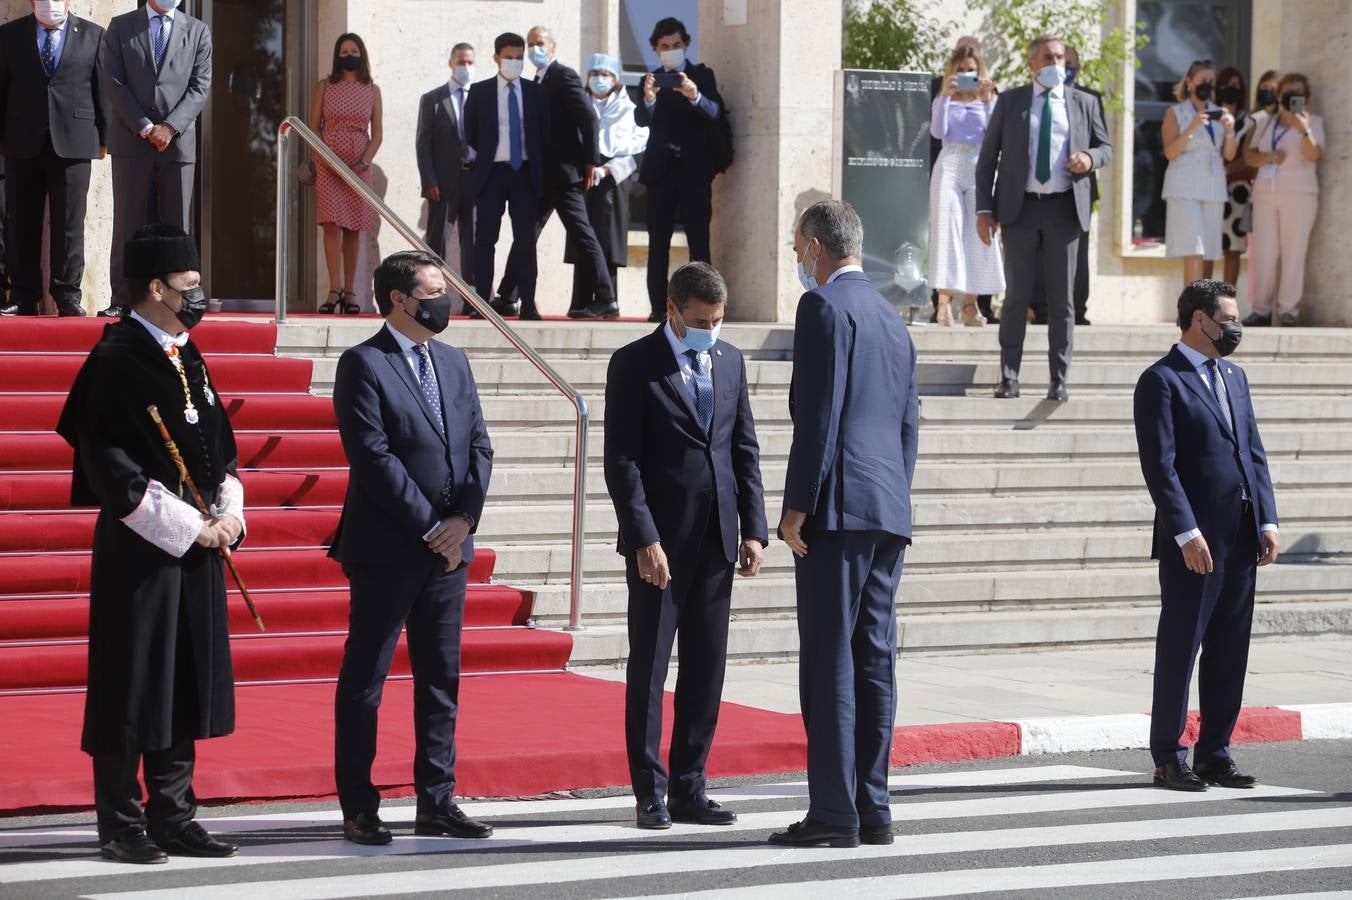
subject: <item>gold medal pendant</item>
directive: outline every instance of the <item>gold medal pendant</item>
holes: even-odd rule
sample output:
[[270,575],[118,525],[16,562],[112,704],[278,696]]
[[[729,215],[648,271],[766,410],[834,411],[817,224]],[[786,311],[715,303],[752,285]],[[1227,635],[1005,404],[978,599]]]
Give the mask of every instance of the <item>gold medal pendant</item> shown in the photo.
[[166,349],[166,354],[173,365],[178,375],[183,389],[185,401],[184,418],[188,424],[197,425],[200,420],[198,411],[192,401],[189,384],[186,378],[185,370],[177,346],[171,346]]

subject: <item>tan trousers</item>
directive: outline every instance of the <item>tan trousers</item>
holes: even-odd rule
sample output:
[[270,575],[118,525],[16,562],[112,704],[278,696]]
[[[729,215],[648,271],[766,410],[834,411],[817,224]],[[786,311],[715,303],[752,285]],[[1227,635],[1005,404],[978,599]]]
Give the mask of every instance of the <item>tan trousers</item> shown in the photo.
[[1253,197],[1253,227],[1249,237],[1248,253],[1252,308],[1255,313],[1268,317],[1272,313],[1274,296],[1279,314],[1297,314],[1304,286],[1306,256],[1318,206],[1318,194],[1276,192],[1256,188]]

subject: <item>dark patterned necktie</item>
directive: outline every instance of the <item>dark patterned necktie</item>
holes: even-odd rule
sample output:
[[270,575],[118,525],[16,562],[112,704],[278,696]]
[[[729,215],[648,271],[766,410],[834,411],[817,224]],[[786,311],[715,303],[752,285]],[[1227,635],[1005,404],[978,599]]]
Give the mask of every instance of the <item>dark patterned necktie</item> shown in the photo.
[[167,42],[167,22],[165,16],[160,15],[154,17],[157,26],[153,38],[153,51],[155,68],[157,72],[162,68]]
[[1211,390],[1224,419],[1233,434],[1234,428],[1232,418],[1226,396],[1227,392],[1224,386],[1220,375],[1217,360],[1211,359],[1206,361],[1209,377]]
[[694,350],[687,350],[685,354],[690,360],[692,369],[692,380],[695,387],[695,403],[697,415],[701,426],[706,434],[710,432],[713,416],[713,389],[710,377],[704,370],[701,355]]
[[445,429],[439,387],[431,363],[427,346],[423,344],[416,344],[413,349],[418,358],[418,376],[422,394],[432,411],[439,428],[444,435]]
[[41,58],[46,73],[49,78],[54,74],[56,66],[55,49],[55,39],[58,29],[47,28],[41,52]]

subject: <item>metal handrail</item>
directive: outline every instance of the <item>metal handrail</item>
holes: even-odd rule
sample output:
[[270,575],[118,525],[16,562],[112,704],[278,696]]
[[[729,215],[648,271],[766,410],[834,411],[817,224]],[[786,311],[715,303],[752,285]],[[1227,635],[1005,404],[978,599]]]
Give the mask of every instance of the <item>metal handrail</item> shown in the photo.
[[575,464],[570,600],[568,630],[579,630],[581,626],[581,597],[584,580],[583,559],[585,531],[588,407],[586,399],[528,344],[457,274],[387,204],[300,119],[291,115],[283,120],[278,131],[276,254],[276,320],[280,325],[286,321],[285,291],[290,281],[290,200],[295,171],[287,162],[291,138],[297,135],[378,214],[414,248],[428,253],[439,260],[441,270],[448,283],[561,393],[571,401],[576,412]]

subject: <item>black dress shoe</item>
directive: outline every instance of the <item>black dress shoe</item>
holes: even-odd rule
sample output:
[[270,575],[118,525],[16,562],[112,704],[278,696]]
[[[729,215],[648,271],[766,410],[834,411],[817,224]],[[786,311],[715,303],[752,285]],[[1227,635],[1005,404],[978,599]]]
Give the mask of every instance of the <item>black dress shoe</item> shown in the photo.
[[736,813],[724,807],[702,794],[692,798],[671,801],[667,807],[672,821],[692,824],[713,825],[730,825],[737,821]]
[[1245,789],[1253,788],[1258,782],[1256,777],[1240,773],[1233,760],[1228,758],[1219,762],[1213,763],[1197,763],[1193,772],[1206,783],[1228,788]]
[[101,845],[100,850],[101,856],[114,861],[139,864],[162,864],[168,862],[168,856],[164,850],[151,840],[141,826],[129,826],[117,837]]
[[861,825],[859,829],[860,843],[867,845],[890,845],[894,843],[894,835],[891,824],[887,825]]
[[1058,382],[1053,383],[1049,389],[1045,399],[1058,402],[1066,402],[1068,398],[1067,388],[1064,382]]
[[650,830],[662,830],[670,828],[673,820],[665,804],[659,799],[650,799],[636,803],[636,823],[638,828]]
[[58,305],[58,315],[62,317],[84,317],[88,314],[84,307],[80,304],[67,302]]
[[491,308],[502,317],[506,318],[518,315],[518,306],[516,303],[495,298],[490,304]]
[[415,821],[414,834],[422,836],[445,836],[480,839],[490,837],[494,830],[492,825],[474,820],[468,817],[456,804],[452,804],[446,813],[426,814],[418,814]]
[[582,308],[570,308],[566,314],[569,319],[582,319],[591,318],[586,307]]
[[343,834],[345,839],[351,842],[364,845],[384,845],[392,843],[392,834],[375,813],[362,813],[350,820],[343,820]]
[[128,307],[117,305],[112,305],[97,312],[97,317],[112,317],[116,318],[128,315],[130,311]]
[[1246,327],[1269,327],[1272,323],[1272,318],[1270,314],[1266,316],[1256,313],[1252,313],[1242,320],[1242,325]]
[[771,843],[789,846],[806,847],[828,846],[834,848],[848,848],[859,847],[861,840],[858,828],[828,825],[805,818],[804,820],[791,824],[786,831],[773,833],[768,837]]
[[1086,316],[1082,315],[1077,315],[1075,319],[1075,324],[1078,326],[1087,326],[1091,325],[1090,319],[1089,321]]
[[19,308],[17,304],[7,304],[5,305],[0,305],[0,316],[17,316],[19,313]]
[[542,317],[537,308],[533,306],[529,307],[522,306],[519,316],[520,321],[542,321]]
[[1206,783],[1193,772],[1185,762],[1172,762],[1156,768],[1154,775],[1154,786],[1188,792],[1203,792],[1208,789]]
[[612,300],[608,302],[600,302],[590,305],[585,311],[588,317],[596,319],[612,319],[620,317],[620,310],[618,304]]
[[1018,398],[1020,394],[1019,380],[1011,378],[1003,378],[994,391],[994,397],[1001,399],[1007,399]]
[[190,822],[178,832],[168,837],[155,840],[159,847],[171,855],[213,858],[227,858],[235,856],[238,852],[238,846],[214,838],[197,822]]

